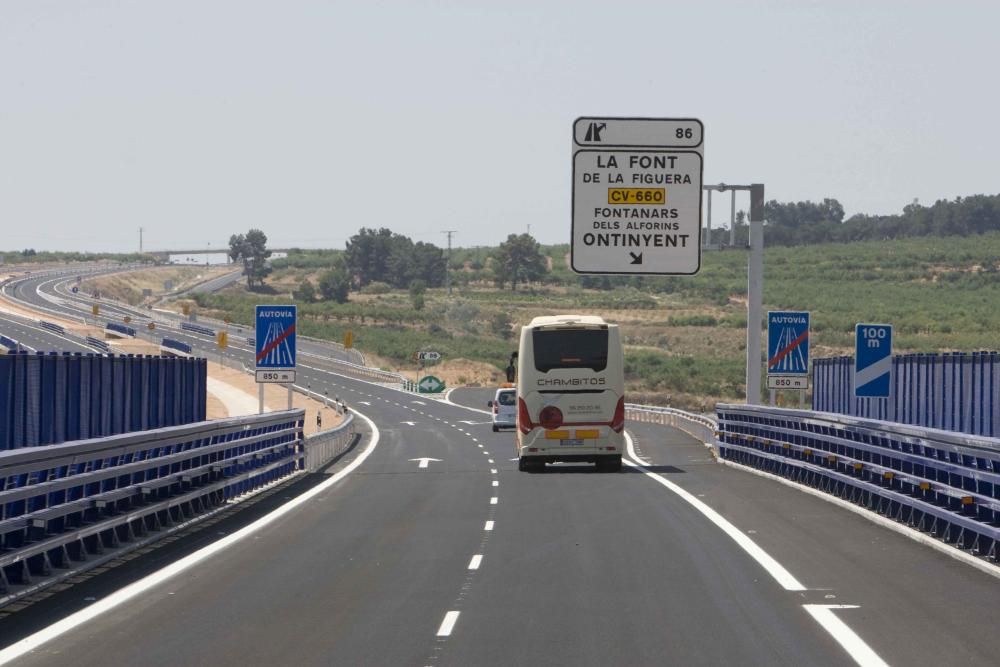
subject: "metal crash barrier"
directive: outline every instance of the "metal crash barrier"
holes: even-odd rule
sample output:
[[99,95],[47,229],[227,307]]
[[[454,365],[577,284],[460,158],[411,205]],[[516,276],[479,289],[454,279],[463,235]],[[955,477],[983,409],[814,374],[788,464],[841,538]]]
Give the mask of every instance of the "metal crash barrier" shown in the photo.
[[306,438],[304,442],[304,467],[307,472],[317,472],[335,458],[346,452],[354,442],[356,434],[353,414],[348,413],[344,421],[335,428],[318,432]]
[[1000,439],[965,434],[836,414],[721,403],[718,407],[718,454],[724,459],[751,466],[827,492],[867,508],[992,561],[997,561],[1000,526]]
[[715,420],[709,417],[680,410],[676,408],[631,404],[626,403],[626,417],[634,421],[664,425],[680,429],[704,443],[711,444],[715,442],[715,434],[717,430],[717,424]]
[[108,552],[120,552],[132,544],[166,534],[172,526],[303,469],[309,452],[303,440],[303,409],[203,422],[62,444],[0,452],[0,604],[94,565]]

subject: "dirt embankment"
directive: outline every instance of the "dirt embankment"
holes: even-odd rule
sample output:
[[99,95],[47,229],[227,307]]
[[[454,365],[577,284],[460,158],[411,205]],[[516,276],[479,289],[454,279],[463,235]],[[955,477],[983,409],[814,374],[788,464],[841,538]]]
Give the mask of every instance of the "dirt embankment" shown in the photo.
[[[305,434],[310,435],[319,430],[316,423],[317,411],[321,414],[323,430],[328,429],[340,424],[344,419],[334,407],[328,407],[322,402],[315,400],[297,392],[292,392],[293,407],[305,409]],[[258,395],[258,387],[252,375],[230,368],[221,366],[216,362],[209,361],[208,366],[209,376],[241,391],[256,400]],[[274,409],[286,409],[288,393],[284,386],[268,383],[265,387],[265,406]],[[216,419],[231,416],[222,401],[209,392],[208,410],[207,419]],[[335,397],[331,397],[331,406]]]
[[102,298],[114,299],[133,305],[141,305],[148,299],[143,296],[144,290],[148,290],[150,294],[157,297],[184,290],[200,283],[233,271],[233,267],[225,266],[202,267],[182,266],[163,266],[145,270],[124,272],[95,277],[83,281],[80,286],[81,291],[90,294],[99,292]]

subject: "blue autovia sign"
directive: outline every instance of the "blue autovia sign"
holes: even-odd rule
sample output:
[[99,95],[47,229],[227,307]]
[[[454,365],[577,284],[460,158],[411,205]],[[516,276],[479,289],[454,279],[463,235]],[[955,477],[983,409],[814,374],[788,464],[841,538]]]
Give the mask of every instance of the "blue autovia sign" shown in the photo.
[[297,310],[295,305],[257,305],[255,312],[255,357],[257,369],[294,369],[296,365],[296,324]]
[[768,311],[768,354],[767,371],[769,375],[809,375],[809,312],[791,311]]
[[892,326],[884,324],[868,324],[858,323],[856,327],[856,343],[854,385],[855,397],[884,398],[890,395],[892,364]]

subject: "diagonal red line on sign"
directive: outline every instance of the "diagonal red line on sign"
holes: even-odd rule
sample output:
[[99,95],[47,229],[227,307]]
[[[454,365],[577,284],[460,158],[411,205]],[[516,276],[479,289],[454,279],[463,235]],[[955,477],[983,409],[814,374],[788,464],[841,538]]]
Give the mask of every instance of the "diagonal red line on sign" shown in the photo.
[[295,325],[293,324],[288,328],[282,334],[266,345],[262,351],[256,355],[256,362],[260,363],[260,360],[267,356],[267,355],[290,335],[295,331]]
[[805,330],[804,332],[786,347],[778,352],[773,358],[768,361],[768,369],[774,366],[779,362],[808,337],[808,330]]

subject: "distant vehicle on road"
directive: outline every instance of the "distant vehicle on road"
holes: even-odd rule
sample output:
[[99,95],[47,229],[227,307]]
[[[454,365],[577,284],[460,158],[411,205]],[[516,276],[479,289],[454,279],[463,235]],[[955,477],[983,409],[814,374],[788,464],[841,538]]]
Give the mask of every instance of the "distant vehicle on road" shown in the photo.
[[516,389],[512,388],[498,388],[493,399],[486,404],[492,409],[492,431],[497,432],[502,428],[515,428],[517,407],[516,398]]
[[623,350],[618,326],[606,323],[601,317],[577,315],[535,317],[521,332],[519,351],[513,354],[507,371],[508,381],[516,380],[517,410],[516,452],[520,471],[543,467],[545,463],[560,461],[595,462],[600,470],[620,471],[624,441],[625,411]]

